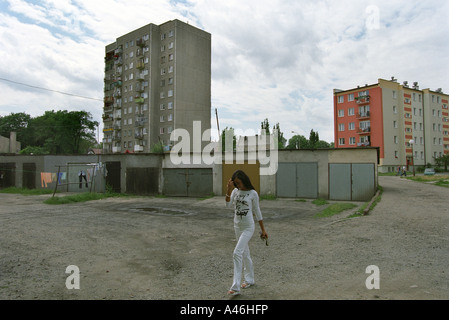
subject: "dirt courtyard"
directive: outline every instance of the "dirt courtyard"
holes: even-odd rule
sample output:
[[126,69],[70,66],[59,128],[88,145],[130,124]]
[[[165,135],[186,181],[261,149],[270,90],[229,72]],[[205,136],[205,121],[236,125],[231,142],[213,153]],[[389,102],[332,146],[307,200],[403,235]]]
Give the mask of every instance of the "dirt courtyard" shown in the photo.
[[[206,199],[139,197],[114,198],[68,205],[47,205],[42,203],[48,196],[28,196],[0,194],[0,299],[13,300],[33,299],[78,300],[144,299],[217,300],[229,299],[226,293],[232,282],[232,253],[236,243],[233,231],[233,210],[225,208],[223,196]],[[343,299],[449,299],[449,211],[448,207],[449,189],[411,181],[397,177],[379,177],[379,183],[384,189],[382,200],[368,216],[344,219],[356,209],[326,218],[313,218],[324,207],[312,204],[311,199],[301,203],[292,199],[261,200],[261,208],[269,238],[269,247],[258,238],[258,225],[250,246],[256,277],[256,285],[244,291],[238,299],[276,300]],[[80,288],[68,290],[65,280],[71,275],[65,271],[70,264],[78,267]],[[368,289],[365,282],[372,274],[365,271],[371,265],[377,266],[379,271],[379,289]]]

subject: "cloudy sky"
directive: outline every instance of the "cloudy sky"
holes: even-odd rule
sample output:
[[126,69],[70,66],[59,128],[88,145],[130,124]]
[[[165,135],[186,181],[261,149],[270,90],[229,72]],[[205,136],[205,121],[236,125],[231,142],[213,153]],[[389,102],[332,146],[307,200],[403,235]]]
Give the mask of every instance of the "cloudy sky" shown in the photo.
[[[287,139],[294,135],[293,131],[308,137],[311,128],[319,132],[320,139],[333,142],[333,88],[348,89],[361,85],[377,83],[378,78],[389,79],[394,76],[400,81],[419,82],[420,88],[441,89],[449,93],[449,18],[449,1],[443,0],[418,1],[410,0],[363,1],[359,0],[239,0],[40,0],[0,0],[0,116],[23,111],[35,117],[41,115],[47,110],[86,110],[100,123],[103,110],[104,47],[120,36],[149,23],[161,24],[174,18],[187,22],[212,34],[212,129],[216,132],[215,107],[218,111],[221,128],[232,127],[240,134],[255,134],[260,128],[260,123],[267,117],[271,126],[277,123]],[[81,97],[66,95],[54,91],[70,93]],[[46,88],[55,91],[41,90],[34,87]]]

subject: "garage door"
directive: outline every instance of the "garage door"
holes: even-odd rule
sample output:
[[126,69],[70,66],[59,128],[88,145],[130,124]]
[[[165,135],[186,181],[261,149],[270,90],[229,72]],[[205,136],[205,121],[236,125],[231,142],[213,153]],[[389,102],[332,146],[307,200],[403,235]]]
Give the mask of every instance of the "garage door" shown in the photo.
[[375,164],[371,164],[329,164],[329,199],[333,200],[360,201],[367,201],[371,199],[375,193],[376,189],[375,176]]
[[163,177],[164,181],[163,188],[163,194],[169,196],[177,196],[198,197],[207,196],[213,193],[213,182],[212,169],[206,168],[184,168],[180,169],[163,169]]
[[278,197],[290,197],[313,198],[317,198],[318,194],[318,164],[314,162],[312,163],[279,163],[276,178],[276,188]]

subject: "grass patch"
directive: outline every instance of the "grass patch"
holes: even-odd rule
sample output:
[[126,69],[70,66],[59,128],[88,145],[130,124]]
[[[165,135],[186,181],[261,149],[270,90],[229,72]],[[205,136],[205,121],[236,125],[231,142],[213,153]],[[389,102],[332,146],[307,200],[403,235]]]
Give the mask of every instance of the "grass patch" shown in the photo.
[[334,203],[336,204],[332,204],[313,217],[320,218],[329,217],[340,213],[344,211],[352,209],[356,207],[357,207],[357,205],[352,203]]
[[435,185],[449,188],[449,181],[447,180],[442,179],[438,181],[435,184]]
[[33,189],[21,188],[13,187],[10,187],[0,190],[0,193],[14,194],[29,195],[38,195],[51,194],[55,191],[54,190],[44,189]]
[[125,195],[113,193],[94,193],[84,192],[86,193],[82,193],[65,196],[57,197],[52,197],[44,201],[45,204],[57,205],[64,204],[84,202],[88,201],[97,200],[113,197],[123,196]]
[[266,194],[268,195],[264,195],[260,196],[260,199],[263,200],[277,200],[277,197],[276,196],[271,194]]
[[207,196],[205,196],[198,199],[201,201],[206,200],[214,197],[215,195],[213,192],[212,193]]
[[307,200],[303,199],[297,199],[293,201],[300,202],[307,202]]
[[316,199],[312,201],[312,203],[318,206],[329,204],[329,202],[325,199]]
[[438,186],[445,187],[449,188],[449,175],[436,175],[432,176],[415,176],[405,177],[409,180],[426,183],[433,183]]
[[[347,217],[347,218],[351,218],[358,217],[365,215],[368,212],[374,209],[377,204],[381,201],[381,197],[383,193],[383,189],[382,186],[379,185],[378,187],[379,193],[376,198],[372,201],[366,202],[353,214]],[[369,205],[369,209],[368,207]]]

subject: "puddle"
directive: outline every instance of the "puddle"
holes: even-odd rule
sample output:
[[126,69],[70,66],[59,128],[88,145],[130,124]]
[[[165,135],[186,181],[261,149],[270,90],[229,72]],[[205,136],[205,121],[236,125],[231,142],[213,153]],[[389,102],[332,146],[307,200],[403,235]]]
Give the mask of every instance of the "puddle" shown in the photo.
[[134,208],[130,210],[134,212],[144,213],[152,215],[163,216],[188,216],[193,215],[193,213],[188,211],[177,209],[170,208],[152,207],[144,207],[140,208]]

